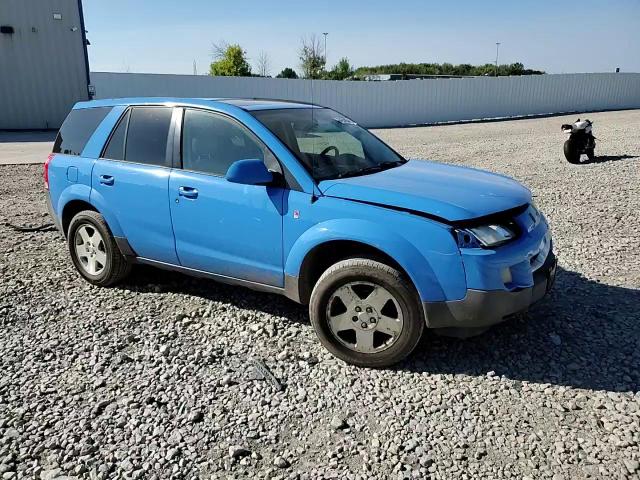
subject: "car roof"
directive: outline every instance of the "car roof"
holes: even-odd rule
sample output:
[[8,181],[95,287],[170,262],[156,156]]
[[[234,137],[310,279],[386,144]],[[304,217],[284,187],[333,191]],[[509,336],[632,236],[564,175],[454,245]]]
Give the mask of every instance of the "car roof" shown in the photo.
[[325,108],[310,103],[273,99],[245,98],[189,98],[167,97],[137,97],[133,98],[121,98],[94,100],[77,103],[74,108],[79,109],[106,106],[137,105],[156,105],[160,104],[179,105],[189,105],[209,107],[214,107],[220,104],[232,105],[247,111],[292,108]]

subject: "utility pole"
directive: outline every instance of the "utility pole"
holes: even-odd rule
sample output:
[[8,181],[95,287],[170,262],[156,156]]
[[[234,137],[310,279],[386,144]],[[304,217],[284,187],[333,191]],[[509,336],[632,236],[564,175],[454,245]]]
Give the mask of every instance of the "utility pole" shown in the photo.
[[324,49],[325,65],[326,67],[327,59],[327,40],[328,32],[323,32],[324,38]]
[[496,52],[495,71],[495,77],[499,76],[498,75],[498,58],[499,48],[500,42],[496,42]]

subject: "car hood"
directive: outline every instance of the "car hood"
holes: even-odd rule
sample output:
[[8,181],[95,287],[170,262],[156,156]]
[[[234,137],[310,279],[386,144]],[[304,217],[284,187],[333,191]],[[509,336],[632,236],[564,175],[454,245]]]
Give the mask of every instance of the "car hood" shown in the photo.
[[327,180],[320,182],[319,187],[323,195],[416,211],[452,222],[468,220],[493,214],[521,206],[531,201],[531,195],[529,190],[516,181],[505,176],[471,168],[418,160],[411,160],[404,165],[379,172],[355,177]]

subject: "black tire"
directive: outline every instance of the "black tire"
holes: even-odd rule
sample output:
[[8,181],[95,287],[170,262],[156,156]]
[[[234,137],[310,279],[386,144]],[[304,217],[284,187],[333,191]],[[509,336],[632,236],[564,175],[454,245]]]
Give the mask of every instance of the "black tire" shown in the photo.
[[580,164],[580,154],[576,145],[571,139],[567,139],[564,144],[564,154],[567,161],[572,164]]
[[[126,277],[131,269],[131,265],[120,251],[102,215],[94,211],[86,210],[75,215],[69,225],[67,233],[67,241],[70,255],[75,268],[86,280],[95,285],[102,286],[110,286],[117,283]],[[98,273],[92,274],[87,270],[77,252],[76,244],[78,231],[83,227],[88,231],[94,230],[98,232],[103,240],[97,248],[104,254],[105,261]]]
[[[313,289],[309,307],[311,322],[320,341],[327,350],[337,357],[356,366],[377,368],[389,366],[399,362],[409,355],[419,343],[425,324],[424,316],[419,296],[410,279],[396,269],[378,261],[362,258],[352,258],[338,262],[323,273]],[[350,283],[360,281],[384,287],[390,293],[401,309],[403,320],[402,328],[395,341],[383,350],[370,353],[358,352],[344,345],[331,330],[327,311],[331,297],[338,289]]]

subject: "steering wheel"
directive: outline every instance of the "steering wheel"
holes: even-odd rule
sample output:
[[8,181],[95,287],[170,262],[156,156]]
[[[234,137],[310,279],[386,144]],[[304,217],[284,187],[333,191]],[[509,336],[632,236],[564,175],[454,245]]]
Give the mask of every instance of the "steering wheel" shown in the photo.
[[328,146],[321,152],[320,153],[321,156],[326,156],[329,151],[334,150],[335,154],[336,157],[340,155],[339,152],[338,148],[334,146]]

